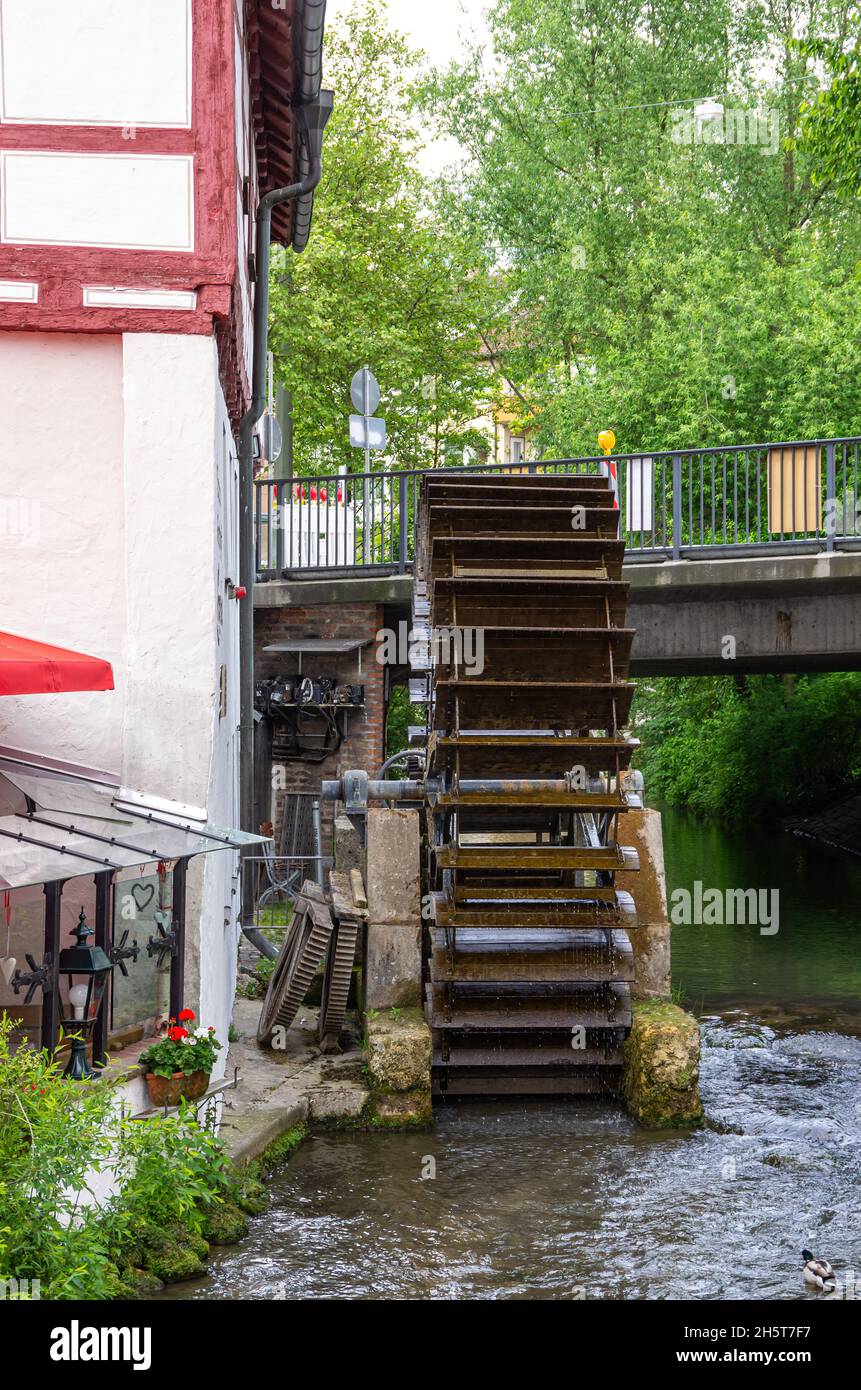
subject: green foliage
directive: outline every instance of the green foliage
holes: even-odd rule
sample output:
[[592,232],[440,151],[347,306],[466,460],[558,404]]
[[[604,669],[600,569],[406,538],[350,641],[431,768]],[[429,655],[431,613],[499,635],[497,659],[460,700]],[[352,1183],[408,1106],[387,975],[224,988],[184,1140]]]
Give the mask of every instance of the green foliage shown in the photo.
[[634,710],[635,729],[643,744],[640,758],[650,797],[722,819],[780,817],[789,811],[815,807],[857,790],[861,780],[861,673],[835,673],[792,677],[769,676],[668,678],[645,681],[638,687]]
[[276,960],[261,956],[256,962],[253,974],[244,975],[237,986],[237,996],[252,999],[263,998],[276,965]]
[[342,22],[327,25],[324,72],[337,97],[326,135],[322,181],[316,193],[313,235],[304,254],[276,256],[272,276],[271,342],[279,374],[292,391],[295,426],[294,461],[295,471],[329,473],[342,464],[353,470],[364,468],[364,456],[348,442],[349,385],[354,372],[368,362],[380,381],[389,441],[384,462],[401,467],[421,465],[484,443],[472,424],[493,383],[481,356],[482,333],[493,316],[495,291],[479,236],[463,217],[445,214],[441,200],[423,179],[416,164],[420,141],[407,109],[406,86],[417,57],[388,25],[382,0],[358,0]]
[[811,39],[797,43],[797,48],[804,56],[824,63],[831,75],[830,85],[801,107],[800,145],[809,153],[815,167],[815,180],[820,184],[830,181],[838,193],[852,197],[861,196],[861,40],[858,36],[861,12],[856,10],[850,17],[850,34],[854,33],[854,41],[847,44],[846,39]]
[[[386,758],[390,757],[408,748],[408,729],[410,725],[422,725],[426,718],[426,707],[422,705],[413,705],[410,701],[408,685],[399,685],[392,688],[387,712],[386,733]],[[399,778],[404,775],[404,763],[394,765],[389,774],[392,778]]]
[[110,1205],[110,1225],[115,1238],[121,1246],[149,1226],[180,1226],[199,1236],[205,1224],[208,1208],[219,1203],[232,1185],[229,1164],[214,1134],[196,1121],[194,1108],[182,1106],[178,1113],[138,1120],[125,1120],[118,1129],[113,1171],[120,1190]]
[[46,1053],[15,1046],[13,1020],[0,1015],[0,1279],[40,1280],[42,1298],[108,1297],[107,1238],[100,1224],[92,1219],[87,1203],[94,1174],[108,1161],[110,1153],[110,1095],[107,1087],[64,1080],[59,1066]]
[[212,1132],[197,1123],[192,1109],[136,1122],[123,1115],[109,1084],[66,1081],[47,1053],[15,1044],[12,1019],[0,1015],[0,1280],[39,1280],[42,1298],[65,1300],[132,1296],[116,1268],[133,1257],[156,1272],[167,1268],[197,1271],[207,1247],[200,1234],[211,1213],[225,1200],[239,1198],[235,1176]]
[[[503,265],[510,312],[508,331],[494,344],[495,360],[519,393],[521,413],[545,457],[594,454],[597,431],[613,427],[621,450],[665,449],[858,433],[861,429],[861,340],[855,329],[861,308],[861,217],[856,203],[839,200],[828,182],[815,182],[822,155],[797,139],[820,83],[813,58],[792,43],[801,30],[811,40],[848,29],[852,0],[807,0],[783,11],[756,0],[574,0],[496,0],[490,10],[494,63],[474,54],[419,86],[422,108],[465,146],[470,159],[452,194]],[[697,101],[717,96],[726,110],[719,143],[707,142],[692,115]],[[848,143],[857,71],[846,69],[840,117]]]

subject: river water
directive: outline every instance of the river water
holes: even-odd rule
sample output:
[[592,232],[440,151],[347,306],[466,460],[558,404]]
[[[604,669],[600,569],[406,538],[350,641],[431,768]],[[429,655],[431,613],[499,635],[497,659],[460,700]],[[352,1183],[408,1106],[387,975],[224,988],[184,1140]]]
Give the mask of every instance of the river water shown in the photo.
[[778,832],[736,834],[666,810],[663,827],[669,893],[678,887],[753,887],[779,890],[778,932],[768,936],[751,927],[675,927],[673,986],[702,1019],[702,1088],[709,1126],[694,1133],[653,1133],[637,1128],[619,1108],[601,1103],[462,1103],[440,1108],[432,1133],[322,1135],[306,1141],[272,1186],[272,1207],[240,1245],[213,1254],[210,1275],[203,1283],[169,1290],[172,1298],[751,1299],[810,1299],[801,1282],[802,1246],[830,1259],[839,1277],[837,1296],[852,1296],[855,1269],[861,1288],[861,862]]

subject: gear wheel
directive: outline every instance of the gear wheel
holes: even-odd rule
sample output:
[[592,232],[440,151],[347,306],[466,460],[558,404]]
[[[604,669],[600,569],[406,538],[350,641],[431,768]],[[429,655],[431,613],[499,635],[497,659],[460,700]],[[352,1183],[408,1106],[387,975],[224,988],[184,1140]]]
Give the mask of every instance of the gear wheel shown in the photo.
[[268,1044],[275,1026],[290,1027],[310,987],[313,977],[325,954],[333,932],[334,924],[320,887],[312,881],[306,881],[294,903],[293,917],[270,980],[260,1017],[257,1034],[258,1043]]

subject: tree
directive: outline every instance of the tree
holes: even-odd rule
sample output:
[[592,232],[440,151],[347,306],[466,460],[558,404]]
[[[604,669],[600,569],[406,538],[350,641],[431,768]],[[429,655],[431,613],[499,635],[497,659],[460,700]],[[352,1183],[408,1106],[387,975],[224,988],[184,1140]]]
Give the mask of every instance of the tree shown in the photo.
[[[475,54],[421,86],[423,108],[464,144],[471,158],[457,191],[504,266],[517,329],[499,348],[500,364],[528,404],[544,457],[594,452],[597,431],[611,426],[625,451],[856,433],[861,427],[861,345],[857,333],[861,294],[854,271],[861,255],[859,209],[838,199],[830,183],[816,182],[813,158],[797,140],[803,109],[819,88],[814,63],[795,45],[796,36],[838,32],[852,9],[850,0],[803,0],[790,7],[763,0],[496,0],[489,13],[494,62]],[[705,98],[719,99],[718,115],[703,114]]]
[[358,0],[341,25],[327,30],[324,60],[325,81],[335,89],[335,107],[326,132],[322,183],[317,191],[313,235],[302,256],[283,256],[273,270],[271,335],[278,371],[292,390],[295,427],[294,456],[296,470],[330,472],[340,465],[364,467],[364,457],[348,443],[349,383],[355,371],[368,362],[380,381],[388,434],[386,463],[405,467],[438,463],[453,453],[461,463],[465,445],[484,446],[484,437],[473,425],[494,390],[494,378],[482,354],[481,334],[493,320],[496,293],[480,239],[467,221],[431,190],[417,166],[420,141],[408,111],[407,87],[418,56],[388,27],[383,0]]
[[799,51],[809,58],[821,61],[831,73],[831,84],[802,106],[800,141],[814,163],[817,182],[831,181],[838,193],[851,197],[861,196],[861,40],[857,36],[861,13],[857,11],[848,18],[856,37],[850,44],[845,34],[831,40],[822,39],[799,42]]

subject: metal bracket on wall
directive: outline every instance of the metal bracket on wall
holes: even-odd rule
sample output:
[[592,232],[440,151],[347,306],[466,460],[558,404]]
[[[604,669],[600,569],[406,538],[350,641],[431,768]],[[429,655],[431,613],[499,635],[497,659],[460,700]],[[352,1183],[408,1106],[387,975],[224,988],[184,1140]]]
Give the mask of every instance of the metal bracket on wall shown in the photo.
[[368,800],[368,786],[369,778],[367,772],[358,769],[344,772],[342,778],[342,789],[345,806],[345,813],[358,831],[361,844],[365,843],[366,835]]
[[46,990],[51,982],[53,973],[53,960],[50,954],[45,955],[41,964],[37,965],[32,954],[26,953],[26,960],[30,969],[28,973],[16,969],[10,983],[16,996],[26,987],[24,1003],[30,1004],[37,989]]
[[150,937],[147,943],[147,953],[149,957],[158,956],[157,964],[161,968],[166,954],[172,959],[178,955],[178,930],[176,922],[172,920],[168,912],[159,911],[154,914],[157,935]]
[[128,978],[128,971],[125,963],[128,958],[137,962],[140,953],[140,949],[136,940],[130,948],[126,945],[129,935],[129,929],[125,929],[118,944],[111,947],[108,953],[112,964],[118,965],[123,976]]

